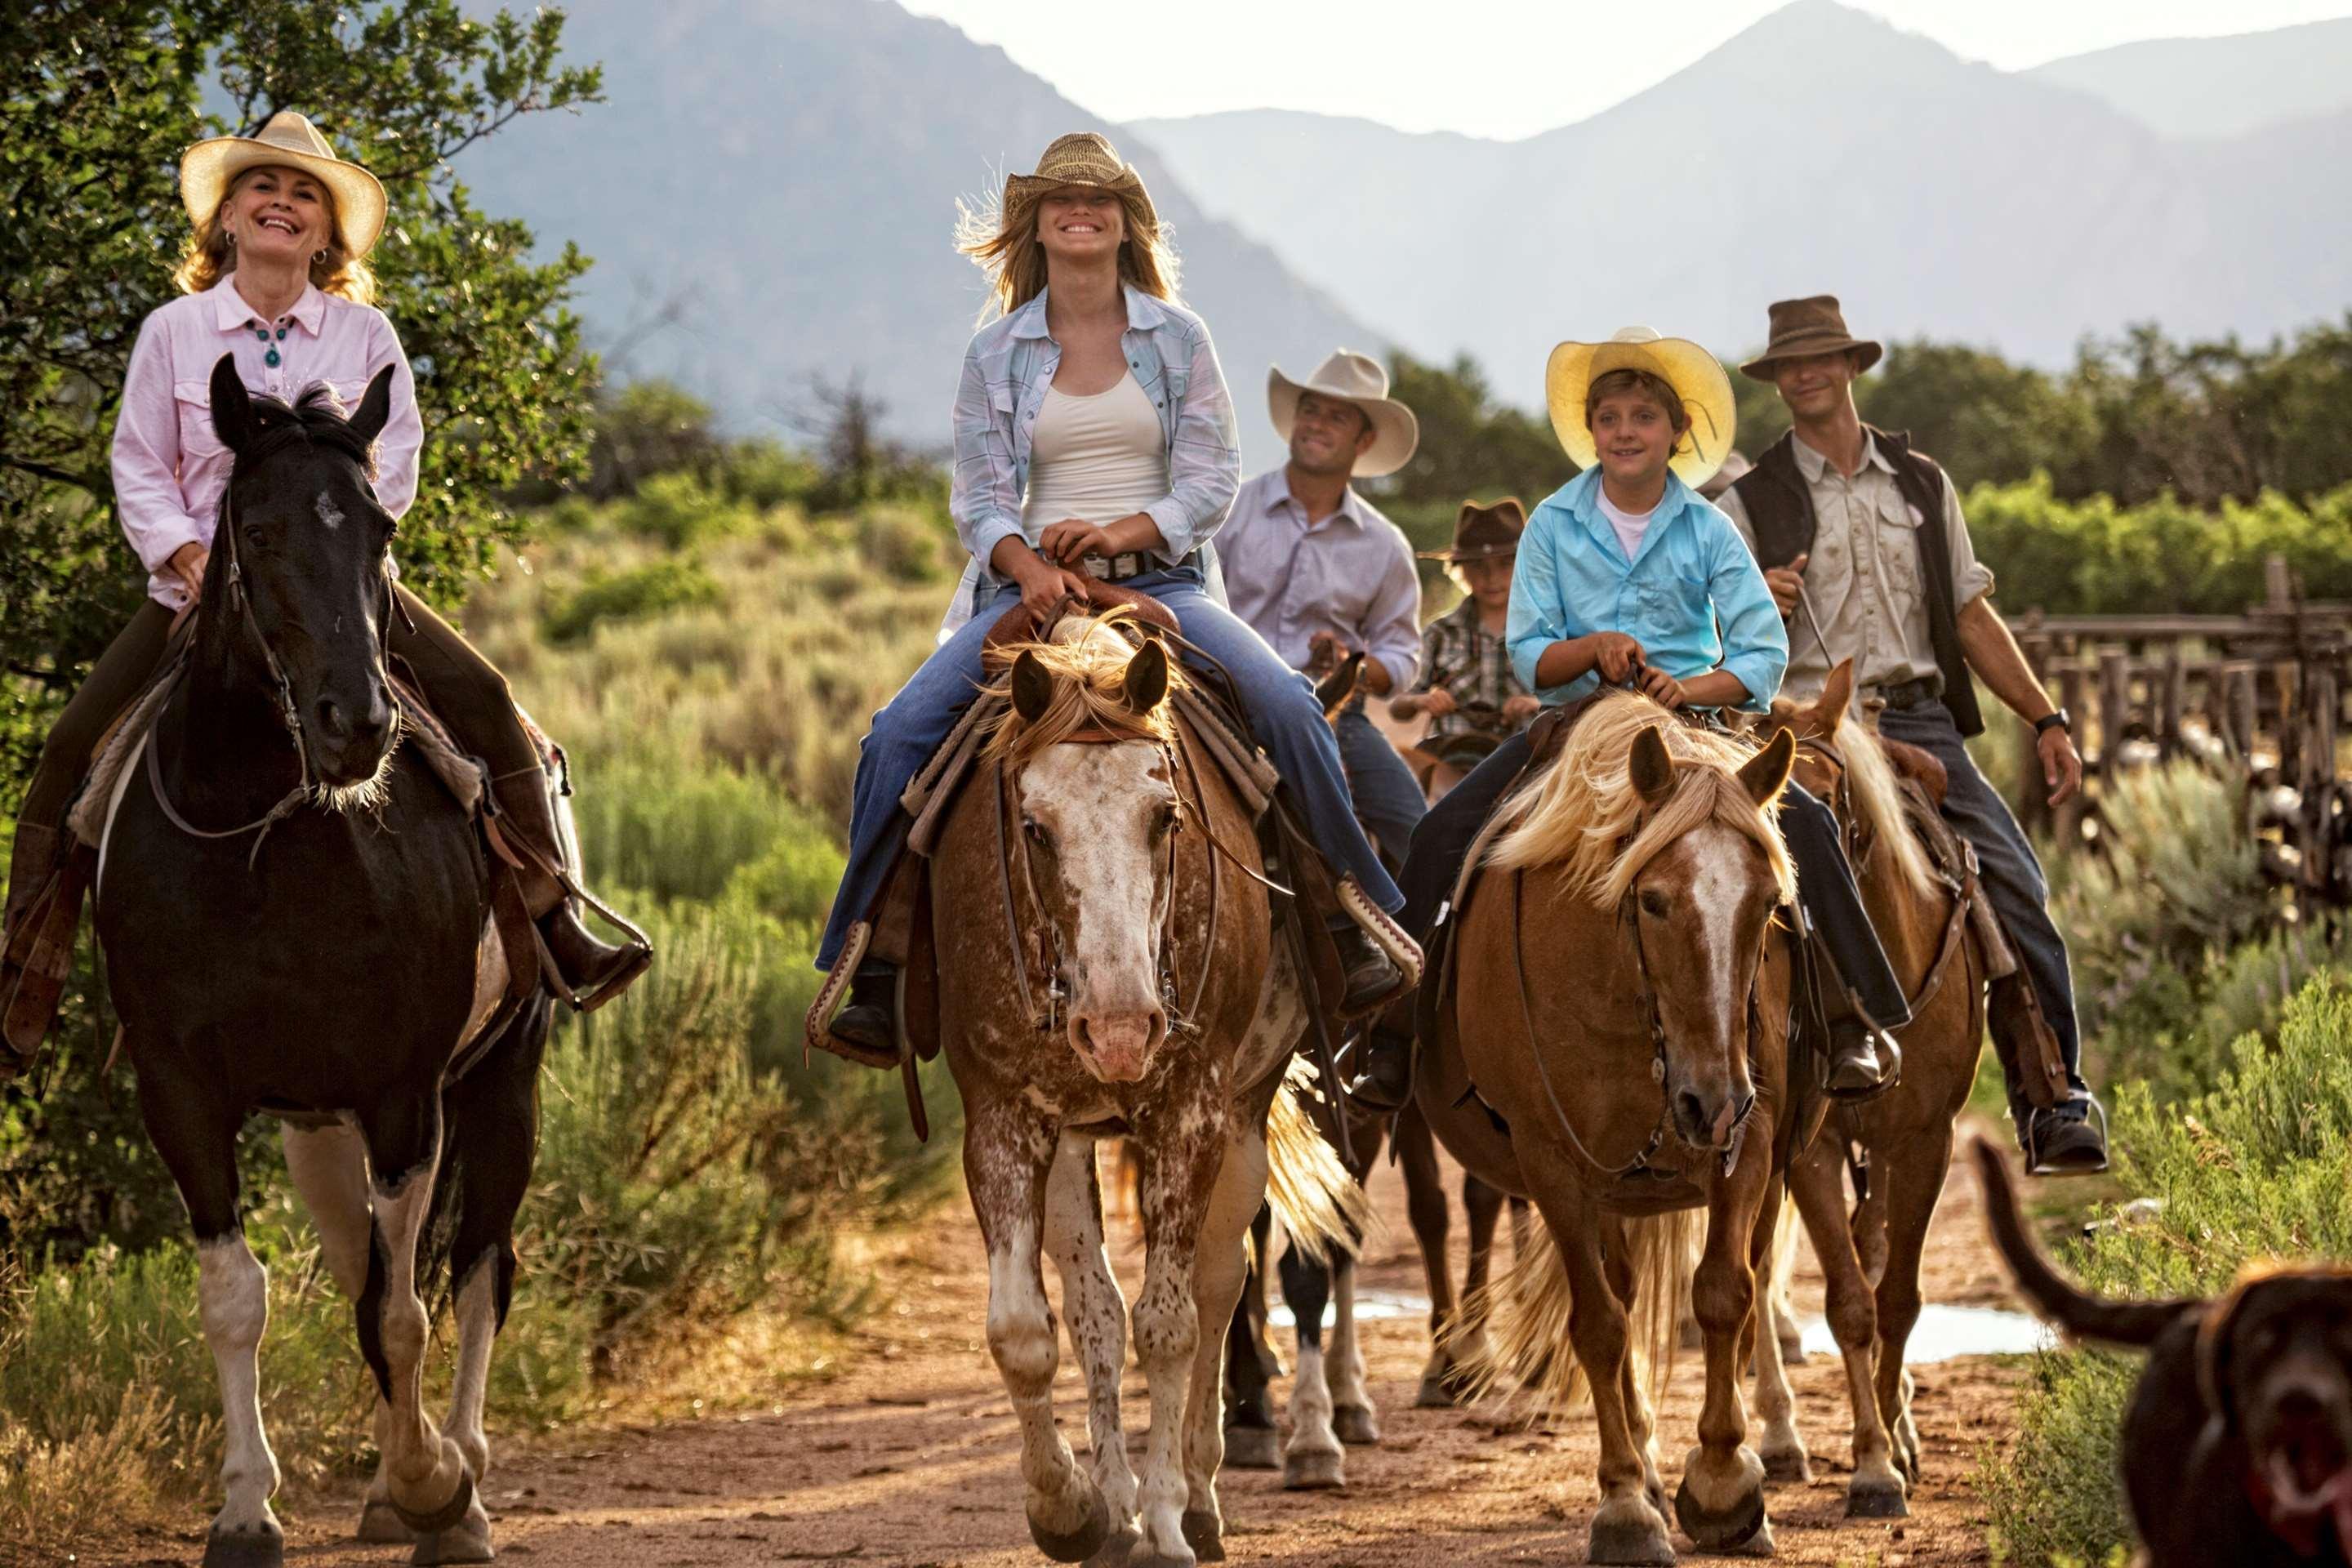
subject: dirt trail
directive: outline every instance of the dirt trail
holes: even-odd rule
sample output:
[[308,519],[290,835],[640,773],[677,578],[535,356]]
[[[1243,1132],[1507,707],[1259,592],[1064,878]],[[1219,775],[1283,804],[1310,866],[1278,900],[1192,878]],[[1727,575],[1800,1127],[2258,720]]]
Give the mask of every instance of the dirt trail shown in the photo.
[[[885,1568],[1024,1568],[1044,1561],[1028,1543],[1021,1509],[1014,1426],[983,1339],[984,1263],[968,1211],[950,1208],[883,1268],[889,1305],[858,1335],[858,1350],[837,1381],[786,1396],[782,1411],[583,1436],[533,1450],[507,1442],[487,1486],[503,1559],[541,1568],[615,1564],[751,1565],[835,1562]],[[1481,1413],[1410,1408],[1427,1346],[1423,1319],[1371,1319],[1362,1331],[1385,1439],[1350,1451],[1345,1493],[1284,1493],[1278,1473],[1229,1471],[1221,1485],[1234,1562],[1344,1566],[1583,1561],[1597,1449],[1586,1422],[1501,1431]],[[1907,1521],[1844,1521],[1847,1442],[1843,1384],[1832,1358],[1816,1354],[1792,1373],[1816,1479],[1769,1495],[1781,1562],[1814,1564],[1954,1564],[1989,1562],[1970,1479],[1980,1447],[2007,1438],[2021,1373],[2014,1363],[1969,1357],[1916,1368],[1926,1472]],[[1939,1303],[2004,1304],[2002,1280],[1983,1235],[1973,1185],[1955,1172],[1930,1241],[1927,1298]],[[340,1538],[357,1516],[356,1494],[286,1509],[291,1560],[317,1568],[404,1563],[404,1549],[356,1546]],[[1423,1288],[1395,1171],[1383,1167],[1372,1187],[1386,1223],[1362,1276],[1367,1288],[1420,1294]],[[1683,1356],[1658,1425],[1669,1489],[1695,1436],[1699,1358]],[[194,1563],[201,1554],[201,1520],[184,1529],[79,1561],[149,1564]],[[1083,1440],[1081,1390],[1066,1348],[1059,1400],[1065,1431]],[[1818,1312],[1820,1288],[1807,1255],[1798,1286],[1800,1311]],[[1148,1408],[1139,1380],[1129,1373],[1131,1422]],[[1131,1291],[1139,1258],[1128,1246],[1119,1265]]]

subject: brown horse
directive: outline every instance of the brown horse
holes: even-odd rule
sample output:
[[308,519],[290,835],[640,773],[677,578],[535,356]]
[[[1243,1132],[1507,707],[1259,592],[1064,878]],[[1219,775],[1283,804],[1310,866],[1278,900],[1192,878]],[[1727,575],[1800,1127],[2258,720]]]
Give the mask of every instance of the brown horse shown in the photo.
[[[1559,1322],[1589,1386],[1602,1449],[1591,1562],[1667,1564],[1676,1560],[1668,1536],[1633,1328],[1654,1369],[1672,1355],[1679,1289],[1694,1289],[1707,1363],[1706,1401],[1675,1504],[1682,1526],[1706,1549],[1770,1550],[1760,1460],[1748,1449],[1738,1376],[1756,1339],[1757,1262],[1769,1254],[1786,1146],[1787,943],[1774,939],[1775,912],[1793,898],[1793,871],[1772,816],[1793,757],[1790,737],[1766,746],[1688,726],[1643,696],[1613,693],[1586,710],[1551,768],[1502,805],[1502,829],[1454,934],[1455,974],[1423,1056],[1415,1091],[1423,1115],[1464,1165],[1496,1187],[1533,1198],[1553,1245],[1530,1247],[1511,1273],[1546,1272],[1543,1309],[1515,1312],[1507,1293],[1491,1326],[1503,1357],[1563,1373]],[[1706,1242],[1693,1281],[1683,1240],[1690,1210],[1704,1209]]]
[[[1789,1185],[1825,1274],[1828,1320],[1846,1365],[1853,1414],[1853,1474],[1846,1504],[1849,1517],[1898,1517],[1907,1513],[1906,1484],[1918,1479],[1918,1446],[1903,1354],[1920,1307],[1920,1266],[1926,1235],[1950,1163],[1954,1121],[1971,1091],[1985,1024],[1986,956],[1969,919],[1967,884],[1936,869],[1906,815],[1900,784],[1870,726],[1849,720],[1851,662],[1838,666],[1821,697],[1809,707],[1779,701],[1761,733],[1788,733],[1797,743],[1796,776],[1837,814],[1869,916],[1912,1001],[1912,1021],[1899,1032],[1903,1066],[1897,1085],[1867,1102],[1834,1110],[1822,1134],[1789,1172]],[[1766,1430],[1761,1453],[1770,1477],[1810,1479],[1808,1455],[1791,1417],[1792,1401],[1777,1346],[1769,1335],[1759,1352],[1757,1402]],[[1866,1158],[1867,1195],[1849,1217],[1844,1190],[1849,1149],[1859,1147]]]
[[[1181,677],[1155,640],[1132,645],[1111,620],[1071,618],[1046,642],[1010,649],[1009,709],[953,807],[934,858],[933,904],[941,1044],[965,1104],[964,1170],[989,1258],[988,1340],[1020,1423],[1026,1514],[1035,1543],[1055,1561],[1080,1562],[1106,1550],[1141,1568],[1181,1568],[1223,1556],[1215,1479],[1223,1456],[1219,1394],[1224,1334],[1245,1274],[1244,1234],[1267,1189],[1269,1162],[1302,1163],[1281,1186],[1306,1200],[1283,1215],[1293,1232],[1335,1238],[1361,1218],[1360,1195],[1285,1094],[1285,1072],[1307,1021],[1306,982],[1276,937],[1250,814],[1164,698]],[[1140,1484],[1129,1466],[1120,1420],[1120,1379],[1128,1346],[1125,1305],[1104,1253],[1093,1140],[1112,1131],[1129,1136],[1139,1156],[1148,1265],[1132,1322],[1152,1411]],[[1052,1250],[1087,1386],[1091,1473],[1081,1469],[1053,1420],[1058,1328],[1041,1285],[1040,1248]]]

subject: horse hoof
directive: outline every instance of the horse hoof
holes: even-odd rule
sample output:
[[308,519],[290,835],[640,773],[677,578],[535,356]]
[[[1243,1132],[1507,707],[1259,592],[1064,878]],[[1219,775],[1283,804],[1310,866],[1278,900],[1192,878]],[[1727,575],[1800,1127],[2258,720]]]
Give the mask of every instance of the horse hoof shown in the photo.
[[1034,1543],[1052,1562],[1084,1563],[1103,1547],[1113,1531],[1107,1504],[1098,1489],[1090,1487],[1087,1516],[1076,1530],[1064,1534],[1041,1526],[1033,1514],[1027,1519]]
[[471,1477],[460,1464],[457,1469],[457,1481],[447,1501],[436,1510],[415,1511],[403,1506],[395,1495],[390,1504],[400,1520],[419,1537],[436,1534],[458,1525],[475,1505],[475,1491]]
[[1454,1408],[1464,1403],[1446,1378],[1436,1375],[1423,1377],[1416,1394],[1415,1407],[1424,1409]]
[[1883,1480],[1866,1481],[1857,1479],[1849,1487],[1845,1516],[1850,1519],[1893,1519],[1908,1517],[1906,1489],[1899,1482],[1890,1483]]
[[1225,1468],[1271,1470],[1283,1468],[1278,1434],[1273,1427],[1228,1427],[1225,1432]]
[[1722,1549],[1726,1555],[1769,1558],[1777,1556],[1777,1544],[1768,1519],[1743,1542]]
[[1787,1449],[1766,1449],[1761,1455],[1767,1479],[1769,1482],[1803,1484],[1811,1482],[1812,1477],[1808,1452],[1800,1447]]
[[494,1562],[496,1554],[491,1538],[490,1520],[477,1499],[464,1519],[450,1528],[417,1539],[411,1561],[415,1568],[438,1568],[442,1565]]
[[202,1568],[282,1568],[284,1558],[284,1533],[274,1519],[265,1518],[260,1523],[239,1529],[225,1530],[216,1526],[208,1533]]
[[1344,1489],[1344,1457],[1340,1452],[1311,1451],[1286,1455],[1284,1466],[1284,1488],[1288,1490],[1319,1490]]
[[1221,1563],[1226,1559],[1222,1542],[1222,1528],[1219,1517],[1208,1510],[1185,1510],[1181,1516],[1181,1531],[1187,1544],[1191,1546],[1200,1563]]
[[1350,1447],[1377,1445],[1381,1440],[1381,1434],[1374,1413],[1367,1407],[1341,1406],[1335,1409],[1333,1422],[1335,1432],[1344,1445]]
[[1595,1519],[1590,1532],[1588,1562],[1594,1564],[1671,1565],[1678,1562],[1660,1515],[1645,1506],[1630,1506],[1617,1511],[1620,1516],[1612,1518],[1607,1507]]
[[1805,1350],[1801,1335],[1780,1336],[1779,1342],[1782,1362],[1785,1366],[1799,1366],[1806,1364],[1810,1353]]
[[387,1498],[372,1498],[365,1502],[355,1537],[360,1542],[380,1544],[410,1544],[415,1538],[415,1533],[402,1520]]
[[1692,1492],[1687,1473],[1675,1496],[1675,1518],[1690,1539],[1704,1549],[1723,1552],[1740,1550],[1766,1527],[1767,1518],[1765,1503],[1760,1486],[1752,1493],[1738,1498],[1729,1509],[1720,1513],[1711,1512],[1699,1504]]
[[1096,1552],[1085,1560],[1083,1568],[1132,1568],[1130,1559],[1132,1552],[1140,1540],[1140,1533],[1132,1524],[1126,1524],[1117,1528]]

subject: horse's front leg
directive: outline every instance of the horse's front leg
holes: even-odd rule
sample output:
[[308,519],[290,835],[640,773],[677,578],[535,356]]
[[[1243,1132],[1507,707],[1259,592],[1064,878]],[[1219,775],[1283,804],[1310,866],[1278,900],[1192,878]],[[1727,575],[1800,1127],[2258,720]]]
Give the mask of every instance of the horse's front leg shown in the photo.
[[1187,1498],[1181,1522],[1184,1537],[1202,1563],[1223,1561],[1222,1510],[1215,1480],[1223,1460],[1226,1433],[1220,1416],[1218,1397],[1226,1353],[1242,1353],[1211,1331],[1220,1321],[1242,1321],[1235,1309],[1246,1288],[1249,1270],[1246,1239],[1263,1205],[1269,1161],[1262,1125],[1245,1115],[1235,1119],[1202,1228],[1194,1271],[1193,1294],[1202,1331],[1195,1352],[1185,1415],[1184,1467]]
[[1769,1181],[1773,1140],[1768,1113],[1759,1110],[1738,1164],[1728,1176],[1717,1176],[1710,1184],[1706,1247],[1693,1281],[1694,1307],[1705,1343],[1706,1388],[1699,1423],[1699,1445],[1688,1452],[1675,1499],[1676,1518],[1694,1542],[1709,1550],[1769,1556],[1775,1548],[1765,1510],[1763,1461],[1746,1445],[1747,1421],[1741,1387],[1759,1300],[1751,1237]]
[[1127,1457],[1122,1426],[1120,1384],[1128,1346],[1126,1303],[1104,1250],[1102,1204],[1093,1140],[1065,1131],[1059,1139],[1047,1180],[1045,1208],[1045,1244],[1060,1272],[1068,1337],[1083,1370],[1088,1394],[1087,1420],[1093,1479],[1104,1498],[1113,1532],[1108,1552],[1122,1557],[1134,1542],[1138,1483]]
[[1151,1416],[1140,1491],[1141,1541],[1130,1561],[1136,1568],[1191,1568],[1197,1556],[1182,1532],[1182,1514],[1189,1492],[1183,1468],[1188,1397],[1202,1330],[1194,1295],[1197,1247],[1223,1162],[1231,1112],[1220,1073],[1202,1070],[1190,1082],[1171,1072],[1157,1101],[1135,1119],[1143,1157],[1140,1205],[1148,1247],[1143,1288],[1133,1311],[1135,1343],[1151,1400]]
[[[1792,1249],[1782,1243],[1798,1229],[1799,1221],[1795,1215],[1777,1212],[1785,1205],[1768,1196],[1766,1212],[1773,1216],[1775,1230],[1770,1249],[1772,1273],[1760,1314],[1763,1320],[1753,1337],[1757,1415],[1764,1434],[1759,1449],[1769,1481],[1806,1483],[1811,1479],[1810,1458],[1793,1415],[1793,1392],[1787,1377],[1786,1342],[1778,1330],[1777,1302],[1787,1287],[1784,1270],[1792,1258]],[[1793,1170],[1787,1178],[1791,1186],[1801,1176]]]
[[1018,1104],[983,1102],[968,1090],[965,1164],[968,1188],[987,1250],[989,1273],[987,1339],[1020,1427],[1026,1516],[1034,1542],[1051,1560],[1080,1563],[1094,1554],[1110,1535],[1112,1521],[1102,1492],[1079,1468],[1054,1422],[1051,1388],[1058,1361],[1057,1328],[1044,1289],[1040,1262],[1048,1173],[1058,1141],[1034,1112]]
[[357,1313],[361,1345],[388,1407],[379,1424],[391,1503],[400,1519],[420,1535],[432,1535],[460,1523],[474,1507],[474,1489],[459,1446],[436,1426],[424,1407],[423,1379],[430,1321],[419,1292],[416,1266],[419,1238],[431,1216],[443,1132],[439,1098],[436,1093],[363,1115],[362,1128],[373,1173],[373,1248]]

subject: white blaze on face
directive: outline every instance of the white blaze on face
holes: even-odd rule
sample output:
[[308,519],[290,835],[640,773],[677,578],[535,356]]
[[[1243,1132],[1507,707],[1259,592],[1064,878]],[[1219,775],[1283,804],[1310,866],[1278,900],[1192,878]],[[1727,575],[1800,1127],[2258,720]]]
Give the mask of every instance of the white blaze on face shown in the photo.
[[1071,1044],[1090,1070],[1108,1082],[1141,1079],[1168,1025],[1160,993],[1160,948],[1167,913],[1167,832],[1177,802],[1162,752],[1153,743],[1061,744],[1046,750],[1022,770],[1020,790],[1034,876],[1039,895],[1060,920]]
[[322,526],[331,532],[337,530],[344,520],[344,515],[334,503],[330,493],[323,489],[318,495],[316,500],[316,513]]

